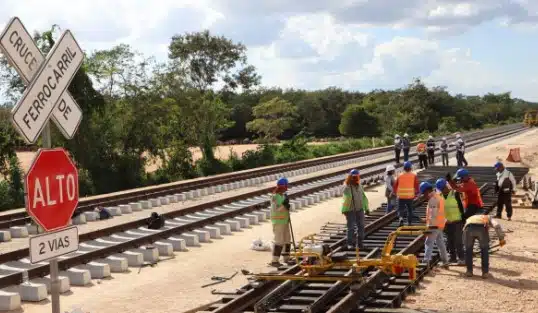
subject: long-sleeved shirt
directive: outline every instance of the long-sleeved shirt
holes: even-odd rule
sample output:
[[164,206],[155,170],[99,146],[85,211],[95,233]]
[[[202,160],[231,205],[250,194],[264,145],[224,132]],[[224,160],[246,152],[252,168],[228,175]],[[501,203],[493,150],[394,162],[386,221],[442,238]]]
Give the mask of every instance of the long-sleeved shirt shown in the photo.
[[464,152],[465,152],[465,142],[461,139],[459,139],[455,144],[457,151]]
[[434,140],[432,139],[428,139],[426,145],[427,145],[427,149],[431,151],[436,149],[436,144]]
[[[491,227],[492,227],[496,233],[499,239],[500,240],[504,240],[505,236],[504,232],[500,224],[491,217],[492,216],[487,215],[483,215],[479,217],[485,217],[487,220],[487,224],[484,226]],[[474,216],[466,220],[467,221],[465,227],[469,226],[470,225],[475,225],[475,223],[473,223],[473,217],[476,217]],[[481,220],[481,224],[477,224],[479,225],[483,224]]]
[[440,147],[441,153],[447,153],[448,151],[449,145],[446,140],[441,142]]
[[384,179],[385,183],[386,190],[390,193],[395,194],[393,186],[395,182],[395,179],[393,175],[385,175]]
[[[419,192],[419,181],[417,176],[415,174],[414,183],[415,194],[418,194]],[[398,191],[398,189],[400,175],[396,180],[393,186],[393,191],[396,195]]]
[[503,172],[499,173],[498,172],[497,181],[498,187],[503,187],[503,183],[505,179],[509,179],[512,184],[512,188],[515,188],[516,186],[516,181],[514,176],[511,172],[506,169],[504,169]]
[[469,179],[468,181],[458,185],[452,179],[449,183],[452,189],[458,192],[464,193],[466,201],[467,206],[472,205],[476,205],[481,206],[482,204],[480,198],[480,191],[477,184],[473,179]]
[[396,138],[394,141],[394,145],[395,149],[400,150],[402,149],[402,140],[400,138]]
[[405,149],[409,150],[411,145],[409,138],[405,138],[405,136],[402,140],[402,147],[405,151]]

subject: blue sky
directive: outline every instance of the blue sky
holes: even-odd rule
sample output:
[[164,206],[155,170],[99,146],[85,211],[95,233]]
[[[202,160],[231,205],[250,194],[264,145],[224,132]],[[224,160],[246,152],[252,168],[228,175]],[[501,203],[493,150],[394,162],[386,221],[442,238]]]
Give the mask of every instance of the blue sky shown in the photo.
[[491,91],[496,92],[511,91],[514,96],[538,102],[538,64],[536,56],[538,49],[538,0],[375,0],[293,0],[153,0],[75,1],[60,0],[38,1],[2,0],[0,15],[1,27],[12,16],[20,17],[29,30],[46,29],[55,24],[72,30],[84,50],[107,49],[119,43],[127,43],[146,55],[152,55],[161,61],[167,58],[167,46],[172,34],[207,29],[248,45],[249,62],[256,66],[262,77],[262,85],[314,89],[336,86],[347,89],[364,91],[403,87],[415,77],[421,77],[429,86],[446,85],[451,93],[481,94]]

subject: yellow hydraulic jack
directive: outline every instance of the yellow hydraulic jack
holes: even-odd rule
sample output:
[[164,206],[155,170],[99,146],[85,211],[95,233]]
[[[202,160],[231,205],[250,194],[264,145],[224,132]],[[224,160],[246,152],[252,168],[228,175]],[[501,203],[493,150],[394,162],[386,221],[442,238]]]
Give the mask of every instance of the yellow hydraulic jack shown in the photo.
[[[408,235],[415,236],[428,233],[428,227],[424,226],[402,226],[395,231],[389,234],[381,253],[381,257],[377,259],[361,259],[359,255],[359,248],[355,249],[355,258],[348,258],[344,256],[339,256],[329,255],[331,252],[327,245],[316,243],[313,234],[301,239],[297,247],[297,251],[293,252],[292,255],[296,260],[303,272],[297,275],[265,274],[253,274],[251,278],[259,280],[280,280],[284,281],[288,280],[303,281],[341,281],[355,283],[362,281],[361,269],[362,270],[372,267],[378,268],[387,274],[401,275],[406,269],[409,273],[409,279],[413,281],[416,279],[416,268],[419,262],[414,254],[405,255],[399,254],[391,255],[397,235]],[[352,270],[352,274],[347,276],[326,275],[322,273],[332,269],[347,269]]]

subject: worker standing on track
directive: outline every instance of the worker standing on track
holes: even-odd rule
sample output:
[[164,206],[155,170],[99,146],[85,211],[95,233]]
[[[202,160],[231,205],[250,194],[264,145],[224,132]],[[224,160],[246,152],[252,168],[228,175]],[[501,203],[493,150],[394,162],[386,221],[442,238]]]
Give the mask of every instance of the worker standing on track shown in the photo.
[[435,141],[431,135],[430,135],[426,143],[427,148],[428,162],[431,166],[432,165],[435,163],[435,150],[436,146]]
[[420,193],[428,199],[426,214],[426,225],[429,229],[430,233],[426,235],[425,245],[424,262],[429,265],[431,261],[434,244],[436,244],[439,250],[443,268],[448,268],[448,255],[443,236],[443,231],[446,222],[444,198],[439,193],[434,192],[432,184],[428,182],[422,182],[419,187]]
[[465,275],[469,277],[473,276],[473,248],[475,239],[479,241],[480,252],[481,256],[482,278],[490,278],[489,269],[489,227],[494,227],[496,233],[499,239],[499,244],[502,248],[506,243],[504,233],[500,225],[490,217],[486,211],[482,211],[468,218],[465,224],[463,233],[465,244],[465,258],[467,270]]
[[400,155],[402,148],[402,141],[399,135],[397,134],[396,133],[394,141],[395,155],[395,163],[398,164],[399,164],[400,160]]
[[411,145],[411,143],[409,137],[407,133],[405,133],[402,140],[402,147],[404,155],[404,162],[410,161],[409,160],[409,153]]
[[[350,250],[358,246],[359,249],[363,249],[363,244],[365,224],[365,214],[369,213],[368,201],[363,188],[360,182],[360,173],[357,169],[352,169],[344,181],[343,200],[341,211],[345,216],[347,223],[347,246]],[[357,232],[357,236],[355,236],[355,232]]]
[[416,148],[418,156],[420,168],[423,169],[427,169],[428,167],[428,162],[426,153],[426,144],[420,142],[417,146]]
[[471,178],[467,169],[459,169],[456,173],[456,179],[461,180],[461,184],[456,183],[456,181],[452,179],[451,174],[447,174],[446,178],[451,188],[456,191],[461,193],[461,200],[464,208],[463,221],[464,221],[469,217],[475,215],[479,210],[483,208],[483,203],[480,192],[479,188],[475,181]]
[[290,207],[286,192],[288,188],[288,179],[284,177],[277,180],[277,185],[273,192],[271,199],[271,220],[273,225],[274,245],[272,260],[272,262],[268,265],[276,267],[280,267],[282,265],[279,261],[281,254],[285,263],[289,262],[289,256],[291,248],[290,217]]
[[494,166],[497,172],[497,180],[495,188],[498,193],[497,211],[496,218],[502,218],[503,205],[506,207],[507,218],[510,222],[513,212],[512,207],[512,195],[515,194],[515,188],[517,184],[513,174],[504,167],[503,163],[497,162]]
[[385,181],[385,196],[387,199],[387,206],[386,213],[387,213],[391,212],[394,208],[396,204],[396,195],[393,187],[396,181],[395,176],[394,178],[395,169],[393,165],[388,165],[386,168],[386,174],[384,179]]
[[461,265],[465,264],[463,244],[462,234],[463,228],[463,220],[462,222],[463,209],[461,205],[456,199],[455,192],[448,187],[447,181],[443,178],[439,178],[436,182],[436,188],[444,199],[444,209],[446,221],[445,229],[445,233],[447,237],[447,249],[450,256],[449,263],[457,263]]
[[458,135],[456,136],[457,140],[455,144],[456,146],[456,152],[457,166],[460,167],[468,166],[468,163],[464,156],[465,152],[465,143],[462,138],[460,134],[456,134]]
[[449,164],[448,151],[449,145],[447,141],[446,137],[443,137],[440,145],[440,149],[441,153],[443,166],[448,166]]
[[414,217],[419,218],[414,215],[413,208],[413,200],[418,194],[419,190],[419,186],[418,179],[416,174],[412,172],[412,164],[410,161],[406,161],[403,166],[404,172],[397,178],[393,187],[394,193],[396,194],[398,205],[399,224],[401,227],[404,223],[405,210],[407,207],[407,221],[409,226],[412,225],[412,218]]

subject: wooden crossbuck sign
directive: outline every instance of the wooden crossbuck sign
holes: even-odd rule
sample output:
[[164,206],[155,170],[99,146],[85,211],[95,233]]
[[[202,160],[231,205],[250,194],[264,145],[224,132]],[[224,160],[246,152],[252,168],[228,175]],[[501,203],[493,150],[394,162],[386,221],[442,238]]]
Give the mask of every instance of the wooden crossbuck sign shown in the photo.
[[0,36],[0,47],[12,66],[16,69],[23,80],[28,86],[23,95],[12,111],[12,119],[15,126],[27,143],[34,144],[51,117],[66,138],[72,139],[77,130],[82,118],[82,111],[67,89],[82,63],[84,55],[80,47],[70,31],[66,30],[45,58],[18,17],[13,17]]

